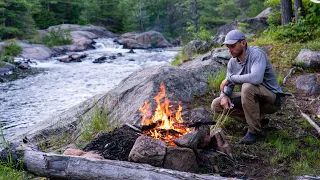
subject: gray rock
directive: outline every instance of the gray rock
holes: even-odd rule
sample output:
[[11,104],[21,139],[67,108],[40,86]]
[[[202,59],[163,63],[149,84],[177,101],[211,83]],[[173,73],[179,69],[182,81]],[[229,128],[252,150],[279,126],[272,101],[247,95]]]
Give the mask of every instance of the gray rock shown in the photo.
[[[108,114],[111,123],[115,123],[118,125],[122,125],[126,123],[140,125],[142,119],[138,108],[143,105],[147,99],[150,103],[151,107],[155,106],[154,98],[159,92],[160,83],[164,83],[166,89],[167,95],[170,95],[169,99],[175,101],[190,102],[194,97],[203,95],[209,90],[208,83],[208,76],[210,75],[214,77],[216,73],[223,68],[220,64],[210,59],[202,62],[202,57],[210,55],[208,52],[206,55],[200,56],[194,60],[183,64],[180,67],[168,66],[169,65],[149,67],[135,72],[125,79],[118,85],[105,94],[98,95],[68,110],[61,114],[48,119],[34,126],[34,128],[27,129],[14,137],[12,139],[20,138],[26,136],[30,139],[34,139],[48,135],[52,136],[61,134],[61,131],[67,131],[73,133],[78,133],[74,130],[80,129],[81,125],[80,121],[85,121],[91,118],[91,113],[95,110],[105,108],[108,110]],[[75,138],[78,134],[74,134]]]
[[166,154],[166,145],[163,141],[147,136],[139,136],[136,141],[134,145],[131,150],[129,156],[129,161],[144,163],[160,167],[163,165],[164,158]]
[[195,173],[199,171],[199,165],[198,165],[195,153],[189,148],[184,148],[173,146],[168,146],[167,149],[167,153],[164,160],[164,168],[171,169],[188,172],[193,172]]
[[[4,62],[4,67],[2,68],[6,68],[10,70],[14,70],[16,67],[16,66],[10,63]],[[1,63],[3,61],[0,61],[0,65]]]
[[317,78],[315,74],[310,74],[306,75],[302,75],[297,77],[296,82],[296,88],[302,90],[311,95],[319,93],[319,89],[320,90],[318,83],[317,85]]
[[21,56],[26,59],[33,59],[40,60],[44,60],[53,56],[54,52],[49,48],[43,45],[36,44],[32,44],[20,43],[19,44],[23,49]]
[[229,48],[215,48],[215,49],[211,51],[211,58],[215,61],[220,63],[226,65],[231,58],[232,57],[228,49]]
[[243,32],[246,34],[246,38],[248,39],[255,34],[264,30],[268,27],[268,24],[266,20],[268,18],[263,18],[265,17],[261,18],[250,18],[244,19],[237,21],[232,22],[220,27],[215,35],[212,40],[213,43],[219,45],[221,45],[222,44],[227,33],[232,30],[240,28],[239,27],[239,23],[245,23],[249,25],[250,26],[246,27],[246,32]]
[[320,51],[312,51],[308,49],[302,49],[296,58],[296,61],[301,62],[302,62],[305,68],[311,68],[317,70],[319,73],[320,69]]
[[193,122],[198,121],[204,122],[212,120],[212,117],[210,113],[203,107],[198,107],[191,110],[190,118]]
[[107,28],[102,27],[89,25],[90,26],[82,26],[75,24],[60,24],[62,25],[51,26],[46,30],[41,30],[47,33],[48,32],[52,29],[58,30],[59,28],[62,29],[69,29],[72,31],[87,31],[92,33],[96,35],[101,38],[113,38],[118,36],[118,35],[111,32],[106,29]]
[[270,16],[272,8],[270,7],[267,8],[257,15],[255,18],[268,18]]
[[12,74],[12,71],[10,69],[6,68],[0,68],[0,76],[2,76]]
[[145,48],[160,48],[167,47],[171,46],[171,45],[160,32],[154,31],[148,31],[140,34],[136,33],[126,33],[115,39],[115,43],[116,42],[124,46],[124,48],[147,49]]
[[210,42],[198,40],[193,40],[189,42],[185,47],[185,51],[184,55],[187,57],[191,58],[195,55],[193,54],[207,52],[211,49],[212,45]]

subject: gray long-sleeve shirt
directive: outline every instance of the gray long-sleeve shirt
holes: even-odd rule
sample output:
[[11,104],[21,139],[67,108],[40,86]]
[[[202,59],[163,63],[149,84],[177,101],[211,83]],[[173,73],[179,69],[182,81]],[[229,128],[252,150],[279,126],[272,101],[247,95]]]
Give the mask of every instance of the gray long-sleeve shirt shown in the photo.
[[224,92],[227,96],[231,97],[233,90],[235,84],[251,83],[252,84],[257,85],[261,84],[274,93],[283,93],[283,92],[279,84],[274,70],[265,53],[259,47],[253,46],[248,46],[246,50],[246,54],[244,62],[240,62],[235,58],[231,58],[228,63],[227,70],[227,79],[230,83],[224,88]]

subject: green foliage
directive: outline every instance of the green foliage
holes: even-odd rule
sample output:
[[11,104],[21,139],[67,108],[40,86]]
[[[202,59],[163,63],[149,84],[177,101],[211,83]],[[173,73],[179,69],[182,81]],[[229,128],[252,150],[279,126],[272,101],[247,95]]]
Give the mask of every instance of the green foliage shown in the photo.
[[16,56],[20,55],[22,51],[22,47],[18,45],[19,44],[15,41],[17,40],[14,40],[8,43],[9,44],[4,45],[3,50],[1,54],[5,56]]
[[209,73],[208,80],[209,88],[218,90],[220,89],[220,85],[222,81],[226,78],[226,73],[227,75],[226,69],[220,69],[222,70],[218,71],[214,77],[210,74]]
[[171,63],[171,65],[176,66],[178,66],[183,63],[189,60],[189,58],[183,54],[185,54],[185,48],[182,48],[177,54],[174,58],[174,59]]
[[87,142],[89,142],[100,132],[107,132],[112,131],[115,127],[115,125],[110,122],[108,117],[108,113],[106,109],[96,109],[92,112],[91,117],[92,118],[85,122],[83,120],[82,122],[82,126],[83,126],[81,134],[81,139]]
[[284,75],[280,73],[277,73],[277,80],[280,85],[284,84],[283,83]]
[[[6,161],[1,160],[3,161],[0,162],[0,179],[6,180],[8,179],[12,180],[31,179],[32,177],[32,176],[23,171],[22,166],[23,168],[23,163],[20,159],[17,165],[15,162],[14,164],[11,153],[8,153],[7,156]],[[6,146],[9,150],[7,151],[11,152],[10,149],[9,143],[4,137],[2,130],[1,131],[1,148],[6,148]]]
[[[14,58],[12,56],[0,55],[0,61],[8,62],[9,63],[14,64]],[[1,68],[1,64],[0,66]]]
[[310,41],[308,41],[305,48],[309,49],[313,51],[320,51],[320,38]]
[[70,31],[70,29],[63,29],[60,28],[56,29],[51,29],[49,33],[41,38],[40,43],[43,44],[44,44],[49,47],[65,45],[72,44],[72,39]]
[[243,23],[239,22],[238,24],[238,26],[239,24],[238,29],[245,33],[247,33],[247,27],[249,27],[249,24],[245,23]]

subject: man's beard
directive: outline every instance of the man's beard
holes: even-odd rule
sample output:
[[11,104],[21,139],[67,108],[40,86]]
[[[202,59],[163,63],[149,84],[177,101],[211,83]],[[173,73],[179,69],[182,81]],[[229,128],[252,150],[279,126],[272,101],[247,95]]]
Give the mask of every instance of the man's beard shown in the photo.
[[234,55],[230,54],[234,57],[232,58],[237,58],[242,55],[243,51],[243,49],[241,49]]

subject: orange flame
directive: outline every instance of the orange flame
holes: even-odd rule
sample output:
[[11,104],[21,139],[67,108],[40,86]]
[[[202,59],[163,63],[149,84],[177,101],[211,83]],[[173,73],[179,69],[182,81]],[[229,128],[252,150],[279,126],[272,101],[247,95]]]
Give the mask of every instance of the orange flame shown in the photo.
[[[173,146],[172,140],[192,131],[188,128],[183,127],[176,125],[185,121],[181,118],[182,107],[180,101],[178,107],[179,109],[175,110],[166,96],[165,88],[163,83],[160,84],[160,91],[154,98],[157,104],[157,106],[153,115],[150,110],[150,104],[146,100],[143,106],[139,108],[142,115],[143,115],[141,125],[149,125],[153,123],[157,124],[155,128],[148,131],[146,134],[153,137],[157,139],[161,139],[167,142]],[[168,129],[169,130],[173,130],[177,133],[169,133]],[[164,97],[164,101],[162,103],[161,101]]]

